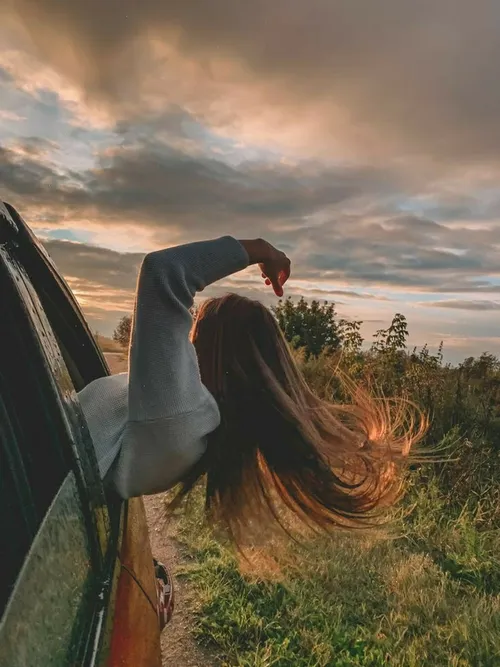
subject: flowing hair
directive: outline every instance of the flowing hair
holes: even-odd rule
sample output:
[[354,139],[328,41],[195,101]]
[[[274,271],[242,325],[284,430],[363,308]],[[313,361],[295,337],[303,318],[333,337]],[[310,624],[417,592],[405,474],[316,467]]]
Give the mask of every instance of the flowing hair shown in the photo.
[[286,341],[272,313],[260,303],[234,294],[208,300],[199,307],[192,331],[192,341],[196,349],[202,381],[217,401],[221,416],[220,426],[209,435],[205,454],[183,480],[173,504],[177,505],[206,474],[206,516],[214,524],[222,525],[234,543],[239,545],[252,526],[258,530],[270,528],[268,519],[288,531],[283,518],[287,513],[311,529],[371,527],[380,522],[381,511],[392,505],[401,495],[405,469],[411,447],[425,434],[426,422],[416,408],[403,400],[378,399],[345,377],[344,385],[351,397],[350,404],[340,405],[321,399],[311,391],[296,364]]

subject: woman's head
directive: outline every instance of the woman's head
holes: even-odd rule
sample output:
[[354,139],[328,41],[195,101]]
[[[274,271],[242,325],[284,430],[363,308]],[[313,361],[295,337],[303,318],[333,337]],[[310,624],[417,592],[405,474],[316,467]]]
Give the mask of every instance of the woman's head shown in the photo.
[[400,469],[412,443],[420,434],[404,431],[402,410],[394,417],[389,403],[372,399],[361,388],[351,387],[353,404],[342,406],[319,399],[308,387],[271,312],[260,303],[234,294],[229,294],[224,297],[205,301],[199,309],[192,331],[192,340],[197,353],[202,381],[217,400],[221,414],[221,426],[209,436],[206,454],[184,481],[181,496],[186,495],[202,475],[207,474],[207,511],[212,518],[223,523],[237,542],[252,522],[267,516],[280,521],[280,506],[289,510],[311,527],[355,526],[368,525],[373,512],[392,503],[399,494],[401,483]]

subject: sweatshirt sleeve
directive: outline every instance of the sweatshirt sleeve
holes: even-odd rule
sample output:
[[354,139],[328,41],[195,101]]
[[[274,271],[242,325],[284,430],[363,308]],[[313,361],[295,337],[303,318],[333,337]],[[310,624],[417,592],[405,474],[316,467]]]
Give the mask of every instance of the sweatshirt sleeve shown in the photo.
[[219,426],[220,416],[216,402],[201,381],[196,352],[189,338],[192,322],[189,310],[193,304],[195,294],[211,284],[248,266],[249,258],[243,246],[230,235],[215,240],[193,243],[151,253],[146,256],[141,267],[137,289],[129,363],[128,421],[121,440],[120,455],[112,473],[112,481],[118,492],[124,498],[163,491],[175,484],[202,455],[206,447],[205,436]]

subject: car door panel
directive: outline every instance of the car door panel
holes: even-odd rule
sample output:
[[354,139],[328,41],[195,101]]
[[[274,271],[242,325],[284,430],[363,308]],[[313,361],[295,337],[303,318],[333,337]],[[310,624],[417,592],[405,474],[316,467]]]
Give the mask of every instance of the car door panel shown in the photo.
[[82,641],[82,635],[76,631],[79,618],[91,599],[96,583],[92,570],[88,540],[74,473],[69,473],[47,513],[29,551],[0,624],[0,665],[7,667],[68,667],[68,657],[79,653],[78,643]]
[[159,665],[158,658],[160,654],[160,639],[159,632],[153,632],[152,628],[158,628],[157,600],[156,584],[152,567],[152,558],[146,521],[145,509],[141,498],[134,498],[128,501],[125,520],[125,529],[119,557],[120,571],[114,615],[113,632],[108,667],[148,667],[152,665]]

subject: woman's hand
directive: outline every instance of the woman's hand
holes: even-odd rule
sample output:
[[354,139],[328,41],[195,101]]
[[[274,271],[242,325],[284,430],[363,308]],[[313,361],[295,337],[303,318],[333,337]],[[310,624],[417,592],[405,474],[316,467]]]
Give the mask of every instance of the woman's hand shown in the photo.
[[262,272],[262,276],[265,280],[265,285],[272,285],[274,291],[277,296],[282,297],[283,295],[283,286],[290,276],[291,266],[291,261],[285,254],[272,246],[270,246],[273,252],[267,260],[258,264]]
[[275,294],[280,297],[283,296],[283,286],[290,276],[291,262],[284,252],[279,250],[263,239],[240,241],[247,251],[250,260],[250,264],[258,264],[266,285],[272,285]]

